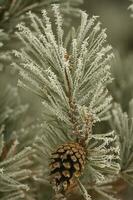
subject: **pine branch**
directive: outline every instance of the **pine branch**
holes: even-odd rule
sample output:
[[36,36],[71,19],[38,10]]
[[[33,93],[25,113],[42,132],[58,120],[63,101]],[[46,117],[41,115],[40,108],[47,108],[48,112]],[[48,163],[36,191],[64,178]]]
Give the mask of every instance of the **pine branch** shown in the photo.
[[73,1],[67,0],[45,0],[36,0],[38,1],[33,0],[29,0],[25,1],[21,0],[6,0],[2,2],[0,2],[0,24],[1,28],[9,32],[12,32],[18,22],[25,18],[25,14],[29,11],[37,12],[41,10],[41,9],[48,8],[49,5],[54,3],[58,3],[62,4],[62,9],[64,13],[68,14],[73,13],[73,15],[78,13],[78,6],[83,3],[83,0],[71,0]]
[[116,104],[115,103],[114,108],[112,111],[112,119],[111,124],[114,129],[116,132],[119,138],[120,146],[120,158],[121,174],[122,178],[130,184],[132,185],[133,183],[133,173],[132,175],[133,169],[133,160],[132,156],[133,144],[133,121],[132,117],[133,117],[132,113],[133,105],[133,99],[130,103],[129,108],[129,114],[123,112],[120,106]]
[[[88,182],[97,184],[102,182],[109,175],[113,177],[117,175],[120,169],[119,164],[119,145],[117,137],[114,132],[102,134],[97,134],[93,133],[92,127],[95,123],[108,118],[108,111],[111,106],[111,99],[106,88],[107,84],[111,82],[109,61],[113,56],[111,48],[107,43],[105,30],[101,28],[100,24],[95,16],[88,20],[88,16],[85,12],[81,12],[81,24],[77,30],[73,28],[73,36],[69,38],[68,45],[64,46],[64,38],[63,19],[61,16],[59,7],[54,4],[53,9],[56,26],[56,31],[54,26],[53,26],[46,10],[42,10],[42,18],[40,18],[31,12],[28,14],[31,20],[31,27],[27,27],[23,24],[19,24],[17,35],[22,42],[24,46],[20,51],[14,51],[14,52],[19,62],[12,64],[20,70],[20,78],[18,82],[18,85],[33,92],[42,99],[42,108],[44,116],[42,129],[44,130],[44,134],[36,138],[34,145],[36,152],[34,156],[35,160],[40,164],[41,173],[39,178],[37,175],[34,179],[42,181],[45,180],[49,181],[49,175],[50,171],[49,166],[53,150],[57,154],[59,145],[59,148],[63,153],[65,148],[69,148],[69,144],[72,142],[78,142],[85,150],[87,156],[85,168],[82,178],[85,184],[88,185]],[[58,188],[54,187],[56,193],[60,192],[60,186],[64,187],[60,184]]]
[[30,169],[28,169],[32,163],[31,162],[29,159],[30,156],[31,158],[32,152],[32,151],[30,147],[28,149],[28,147],[22,150],[21,152],[17,153],[16,154],[18,142],[19,141],[15,140],[13,141],[11,145],[10,143],[10,147],[8,147],[4,140],[3,134],[1,134],[0,143],[1,143],[0,148],[0,153],[1,151],[0,158],[0,198],[3,200],[10,199],[8,200],[16,199],[16,200],[25,198],[25,193],[29,190],[29,186],[25,183],[23,182],[27,179],[31,177],[31,173],[32,173]]
[[[17,200],[24,199],[29,200],[29,195],[31,200],[35,200],[32,197],[33,191],[32,193],[29,185],[29,181],[32,177],[32,174],[34,170],[32,166],[33,166],[31,158],[33,154],[33,149],[28,145],[32,146],[33,140],[34,140],[35,130],[33,132],[33,127],[29,126],[30,131],[25,127],[26,119],[24,124],[22,122],[24,114],[27,110],[27,105],[22,105],[18,94],[17,89],[10,85],[6,86],[2,81],[3,81],[1,78],[0,91],[1,91],[0,96],[0,199],[5,200]],[[35,123],[34,126],[35,128]],[[37,131],[37,126],[36,129]]]
[[[70,54],[76,51],[79,54],[75,55],[72,54],[70,60],[66,60],[65,55],[70,53],[63,47],[63,43],[62,39],[63,35],[62,24],[62,20],[59,15],[58,10],[56,10],[56,21],[58,25],[57,30],[58,36],[58,41],[55,40],[55,37],[51,27],[51,23],[50,23],[45,11],[43,11],[43,17],[47,27],[43,26],[43,21],[33,14],[29,14],[31,18],[36,33],[32,33],[29,29],[21,24],[18,27],[20,31],[17,33],[19,38],[23,41],[26,46],[27,50],[31,52],[30,56],[24,48],[21,52],[15,51],[16,56],[22,59],[22,63],[20,75],[23,78],[19,80],[19,84],[24,87],[28,88],[37,94],[44,99],[43,106],[46,107],[50,114],[57,115],[63,121],[67,124],[69,124],[69,120],[66,115],[65,112],[69,111],[71,100],[76,101],[78,113],[80,111],[82,116],[82,112],[86,112],[86,108],[84,104],[89,107],[90,112],[92,111],[96,121],[100,119],[104,114],[104,108],[106,112],[110,107],[110,103],[111,97],[107,96],[108,94],[107,90],[105,90],[103,85],[111,81],[109,67],[106,63],[106,58],[104,61],[104,56],[109,53],[107,60],[113,56],[108,52],[112,49],[108,46],[102,49],[102,44],[105,43],[106,37],[105,30],[101,31],[97,37],[96,36],[100,30],[99,23],[94,24],[95,17],[88,21],[85,27],[81,27],[81,29],[75,38],[71,41],[72,45]],[[93,35],[97,38],[91,41],[91,46],[88,46],[90,37],[86,35],[88,30],[92,26],[94,26],[91,35]],[[73,63],[76,62],[71,73],[69,67],[70,63]],[[51,98],[52,94],[56,95],[56,98],[58,98],[58,102]],[[82,18],[87,17],[85,13],[82,13]],[[60,105],[65,108],[61,111],[59,108]],[[80,35],[86,37],[81,39],[80,40]],[[33,55],[35,56],[35,60],[33,60]],[[56,107],[60,112],[56,113],[57,111]],[[49,102],[52,106],[49,107]],[[38,34],[38,38],[37,39],[36,34]],[[88,68],[89,64],[92,66]],[[77,43],[75,47],[75,42]],[[80,44],[82,41],[82,46]]]
[[[49,10],[49,5],[53,4],[54,3],[61,4],[62,13],[65,15],[66,19],[66,24],[71,21],[70,20],[70,16],[79,16],[79,10],[78,6],[83,3],[83,0],[71,0],[73,1],[67,0],[25,0],[27,1],[19,0],[6,0],[0,2],[0,28],[3,32],[6,37],[3,38],[3,44],[1,47],[0,60],[2,67],[8,69],[11,62],[11,58],[13,61],[13,59],[10,54],[11,49],[13,49],[15,43],[15,49],[18,45],[18,49],[20,47],[20,43],[17,40],[14,33],[16,29],[16,25],[22,21],[23,20],[28,25],[29,22],[28,15],[26,15],[27,12],[32,11],[37,14],[39,13],[40,15],[40,10],[45,9]],[[11,70],[14,72],[14,69]]]

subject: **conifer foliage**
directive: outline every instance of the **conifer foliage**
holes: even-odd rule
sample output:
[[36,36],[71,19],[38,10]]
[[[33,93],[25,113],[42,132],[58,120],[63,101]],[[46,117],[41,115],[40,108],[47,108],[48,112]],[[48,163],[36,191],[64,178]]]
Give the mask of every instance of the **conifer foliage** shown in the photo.
[[[28,14],[31,20],[31,27],[27,27],[22,23],[17,26],[19,31],[16,33],[19,39],[23,42],[24,46],[20,51],[14,51],[15,56],[19,59],[19,65],[13,62],[13,66],[20,69],[20,77],[18,85],[33,92],[42,99],[43,116],[43,129],[44,133],[41,137],[37,137],[34,146],[37,154],[36,158],[45,169],[42,179],[48,179],[50,172],[49,164],[52,163],[53,169],[57,172],[56,168],[62,167],[62,163],[67,161],[65,157],[71,153],[66,153],[62,155],[56,154],[59,158],[58,162],[53,163],[51,159],[52,152],[59,148],[59,145],[63,145],[62,153],[68,149],[64,149],[66,144],[77,142],[82,145],[87,153],[85,157],[86,161],[85,169],[81,178],[87,187],[87,182],[97,184],[102,182],[109,176],[116,176],[119,172],[119,144],[116,136],[114,132],[98,134],[93,133],[93,126],[98,122],[108,119],[108,111],[110,108],[112,99],[107,90],[106,85],[111,82],[110,69],[109,61],[113,56],[111,46],[106,43],[106,31],[102,28],[97,16],[88,19],[88,15],[84,12],[81,12],[81,22],[78,29],[72,28],[72,36],[69,31],[69,39],[66,43],[64,39],[63,19],[60,13],[60,9],[57,4],[52,7],[54,13],[56,28],[51,22],[46,10],[42,10],[42,19],[30,12]],[[64,183],[62,180],[72,175],[66,174],[61,174],[62,178],[54,176],[56,182],[55,195],[64,194],[59,182]],[[79,179],[75,174],[74,181],[80,188],[86,200],[90,198]],[[72,149],[72,154],[74,153]]]
[[[17,132],[21,130],[19,130],[15,129],[16,125],[22,117],[24,113],[25,113],[27,109],[27,105],[21,105],[20,102],[18,94],[17,89],[12,87],[9,84],[6,88],[2,81],[1,80],[0,91],[1,89],[0,100],[0,199],[4,200],[13,199],[18,199],[25,198],[26,194],[29,189],[29,187],[25,181],[27,178],[31,176],[31,172],[30,168],[32,161],[29,160],[29,158],[32,154],[32,150],[31,147],[25,146],[22,150],[18,149],[20,137],[18,140],[17,136]],[[4,89],[3,91],[3,87],[4,85]]]
[[[130,76],[126,68],[122,68],[121,63],[113,69],[113,75],[116,79],[109,92],[110,84],[113,80],[110,68],[114,57],[113,48],[108,44],[106,30],[102,26],[98,16],[94,16],[90,17],[85,11],[80,10],[78,6],[82,4],[84,0],[1,0],[0,3],[0,200],[77,200],[81,199],[90,200],[116,200],[121,199],[121,192],[133,186],[133,99],[129,102],[129,108],[127,109],[129,99],[133,98],[131,91],[132,85],[132,70],[130,70]],[[36,97],[32,105],[40,103],[41,111],[36,114],[30,105],[23,103],[23,97],[26,93]],[[77,24],[73,26],[73,19],[76,19]],[[15,86],[17,81],[19,87]],[[129,8],[132,10],[132,4]],[[26,90],[22,92],[22,88]]]
[[[132,156],[133,146],[133,100],[131,100],[129,104],[129,113],[123,112],[120,106],[120,105],[115,104],[114,107],[114,109],[112,111],[112,118],[111,123],[112,127],[116,132],[119,138],[120,146],[120,159],[121,171],[121,175],[128,183],[132,185],[133,183],[133,160]],[[130,141],[129,139],[130,137]]]

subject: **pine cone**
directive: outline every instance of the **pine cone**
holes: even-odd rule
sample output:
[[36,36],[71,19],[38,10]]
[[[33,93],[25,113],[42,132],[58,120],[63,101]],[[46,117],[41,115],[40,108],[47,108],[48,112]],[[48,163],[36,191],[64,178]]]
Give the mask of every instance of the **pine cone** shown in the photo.
[[65,192],[66,191],[73,187],[76,183],[76,179],[74,178],[78,178],[81,175],[84,168],[85,163],[86,153],[85,149],[78,143],[67,143],[58,147],[56,151],[52,153],[50,167],[51,172],[50,173],[51,182],[56,190],[59,191]]

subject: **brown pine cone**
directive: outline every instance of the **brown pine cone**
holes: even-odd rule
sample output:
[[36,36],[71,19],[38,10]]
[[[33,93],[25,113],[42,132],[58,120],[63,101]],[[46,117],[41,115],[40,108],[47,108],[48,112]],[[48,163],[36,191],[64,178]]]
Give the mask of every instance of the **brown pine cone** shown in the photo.
[[65,192],[69,190],[71,188],[76,184],[76,179],[74,178],[78,178],[82,174],[84,167],[85,163],[86,153],[85,149],[78,143],[73,143],[67,143],[59,146],[56,151],[52,153],[51,157],[50,170],[51,170],[50,174],[51,182],[56,190],[58,191]]

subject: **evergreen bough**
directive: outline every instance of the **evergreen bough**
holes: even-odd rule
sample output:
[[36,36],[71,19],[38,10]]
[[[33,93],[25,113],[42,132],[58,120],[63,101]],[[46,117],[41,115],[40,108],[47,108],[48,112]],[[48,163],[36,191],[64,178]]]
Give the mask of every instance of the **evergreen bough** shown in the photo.
[[[133,135],[133,123],[132,119],[133,111],[133,100],[129,103],[129,112],[124,112],[119,104],[112,104],[112,98],[107,89],[107,85],[112,82],[110,70],[110,62],[114,56],[112,52],[111,46],[107,44],[105,28],[103,30],[97,16],[88,19],[88,15],[81,10],[81,22],[78,28],[68,26],[69,30],[66,34],[66,27],[67,21],[65,16],[71,13],[76,14],[80,12],[76,6],[83,2],[81,0],[65,1],[24,1],[20,0],[8,1],[0,1],[0,23],[2,30],[0,32],[0,71],[1,75],[0,86],[0,186],[0,199],[5,200],[18,200],[22,199],[29,200],[48,200],[52,198],[59,200],[69,199],[68,193],[73,194],[72,197],[77,198],[73,190],[64,192],[52,186],[50,177],[51,173],[50,165],[53,154],[58,152],[61,147],[61,151],[65,152],[65,144],[69,149],[69,145],[74,143],[76,148],[78,142],[85,149],[86,155],[85,169],[80,177],[75,177],[76,188],[74,188],[75,192],[79,195],[78,188],[85,199],[105,199],[114,200],[118,199],[118,194],[129,185],[133,186],[133,161],[132,157],[133,145],[132,139]],[[32,92],[41,98],[43,115],[41,121],[31,120],[27,113],[27,105],[22,105],[17,89],[9,84],[3,84],[3,77],[4,72],[3,67],[8,65],[11,60],[13,61],[13,71],[16,67],[20,72],[18,85]],[[112,88],[112,94],[122,103],[122,107],[127,110],[127,99],[122,98],[132,85],[132,79],[126,79],[126,72],[124,75],[120,66],[120,73],[117,65],[116,72],[114,69],[114,75],[117,79]],[[18,42],[14,33],[16,24],[22,20],[25,22],[18,25],[18,29],[17,36],[20,40],[18,44],[21,50],[14,50],[15,60],[9,53],[14,41]],[[105,120],[110,131],[106,133],[100,133],[102,129],[97,130]],[[53,3],[61,3],[61,7],[53,4],[52,13],[49,5]],[[45,7],[48,10],[42,10],[42,15],[38,12]],[[30,12],[26,15],[30,9],[35,12]],[[50,15],[54,12],[54,18]],[[60,163],[63,162],[60,157]],[[8,44],[7,49],[5,44]]]
[[[13,51],[19,62],[19,64],[13,62],[13,66],[20,69],[20,77],[18,83],[18,85],[33,92],[42,99],[43,119],[42,129],[44,133],[43,133],[42,137],[36,137],[34,147],[36,150],[35,159],[40,162],[40,165],[43,166],[42,175],[39,179],[45,180],[49,181],[49,164],[52,151],[60,145],[70,141],[74,142],[79,141],[84,143],[88,152],[85,169],[81,178],[77,180],[79,186],[85,199],[91,199],[87,192],[89,185],[94,184],[94,189],[101,194],[110,199],[115,199],[104,191],[100,190],[99,184],[101,184],[108,179],[113,179],[118,174],[120,169],[119,160],[119,150],[120,152],[118,138],[114,131],[108,133],[96,134],[93,130],[93,126],[101,121],[109,119],[109,111],[111,107],[111,98],[106,87],[112,80],[110,73],[110,61],[113,57],[112,49],[110,45],[107,45],[105,28],[103,30],[97,16],[88,19],[88,15],[84,12],[81,11],[81,23],[78,29],[71,28],[67,36],[64,35],[63,24],[63,20],[60,13],[60,9],[58,5],[54,5],[53,9],[56,27],[51,23],[46,10],[42,10],[42,19],[30,12],[28,14],[31,20],[31,28],[27,27],[22,23],[17,26],[19,31],[16,33],[19,39],[23,42],[24,46],[20,51]],[[56,197],[59,198],[59,194],[57,190]]]

